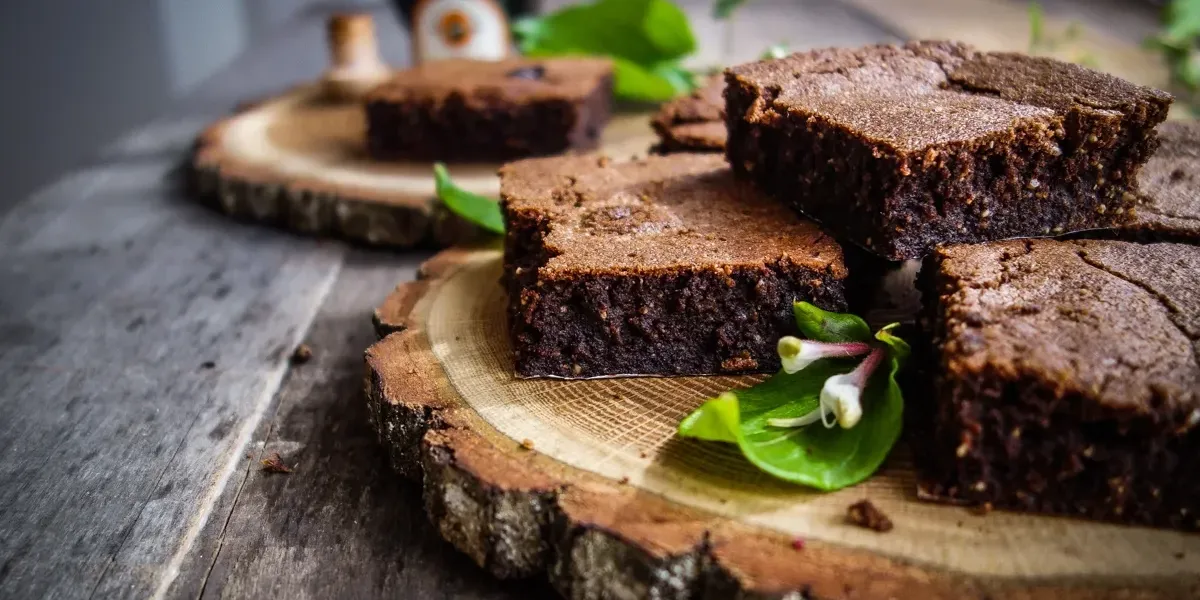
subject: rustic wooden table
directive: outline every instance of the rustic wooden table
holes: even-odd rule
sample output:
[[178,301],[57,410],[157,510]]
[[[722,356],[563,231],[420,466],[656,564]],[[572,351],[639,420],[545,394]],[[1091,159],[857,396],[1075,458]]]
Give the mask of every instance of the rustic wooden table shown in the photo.
[[[553,595],[544,581],[497,583],[442,541],[427,523],[416,489],[390,472],[366,422],[362,390],[362,352],[372,341],[370,310],[396,283],[410,278],[427,254],[374,251],[231,222],[188,201],[179,191],[177,170],[199,128],[242,102],[317,75],[325,64],[322,11],[307,13],[266,39],[169,113],[115,142],[88,164],[70,172],[0,218],[0,598],[177,597],[365,597],[529,598]],[[795,48],[857,44],[927,34],[900,5],[934,6],[930,1],[844,0],[756,0],[745,7],[733,25],[733,60],[751,58],[769,43],[786,40]],[[1053,11],[1071,12],[1086,25],[1114,23],[1132,36],[1153,26],[1152,14],[1115,2],[1059,2],[1048,3]],[[720,61],[723,29],[708,16],[708,2],[687,2],[703,47],[701,62]],[[406,40],[385,8],[377,14],[383,53],[395,64],[407,61]],[[952,5],[1001,9],[1006,14],[1023,14],[1023,6],[1003,0],[969,0]],[[261,472],[259,459],[276,451],[295,471],[287,475]],[[288,356],[301,341],[312,346],[315,356],[308,364],[289,366]]]

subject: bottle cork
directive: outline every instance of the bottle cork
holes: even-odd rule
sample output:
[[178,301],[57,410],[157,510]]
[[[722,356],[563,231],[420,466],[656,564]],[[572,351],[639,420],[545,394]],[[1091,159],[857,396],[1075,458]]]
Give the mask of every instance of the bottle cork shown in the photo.
[[327,22],[327,40],[331,65],[325,74],[323,81],[325,93],[330,99],[347,101],[360,99],[369,89],[386,80],[391,73],[379,56],[373,19],[370,14],[358,13],[341,13],[332,15]]

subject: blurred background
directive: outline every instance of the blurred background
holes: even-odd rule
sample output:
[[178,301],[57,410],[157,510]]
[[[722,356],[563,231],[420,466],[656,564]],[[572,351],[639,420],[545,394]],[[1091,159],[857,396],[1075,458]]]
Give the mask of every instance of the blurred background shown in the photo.
[[[82,163],[121,133],[161,115],[175,101],[187,97],[237,57],[307,12],[368,5],[387,12],[384,1],[270,0],[13,0],[0,3],[0,75],[5,93],[0,124],[0,213],[67,169]],[[1043,0],[1045,13],[1094,29],[1109,31],[1138,43],[1159,28],[1159,3],[1142,0]],[[689,63],[713,63],[719,56],[720,25],[710,17],[711,0],[683,0],[703,48]],[[794,49],[819,44],[823,33],[785,22],[755,24],[758,30],[771,32],[752,42],[763,45],[789,39]],[[810,10],[857,11],[861,2],[838,0],[749,0],[758,3],[813,5]],[[323,40],[313,37],[308,63],[323,57]],[[385,57],[408,53],[383,37]],[[379,18],[379,27],[400,27],[397,19]],[[297,69],[316,77],[319,62]],[[553,0],[539,3],[546,10],[568,2]],[[944,0],[949,11],[958,3]]]
[[[243,52],[254,42],[296,17],[323,4],[322,0],[13,0],[0,3],[0,80],[5,91],[0,121],[0,212],[58,174],[93,155],[100,146],[122,133],[157,116],[174,100],[184,96]],[[338,6],[354,6],[354,2],[340,2]]]

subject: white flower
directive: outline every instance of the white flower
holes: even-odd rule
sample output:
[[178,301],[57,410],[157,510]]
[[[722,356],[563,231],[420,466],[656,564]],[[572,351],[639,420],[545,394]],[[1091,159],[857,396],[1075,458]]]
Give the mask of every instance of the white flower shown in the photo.
[[[861,419],[863,412],[861,397],[872,375],[886,354],[884,349],[876,348],[850,373],[831,376],[824,383],[820,392],[818,408],[801,417],[768,419],[767,424],[777,427],[800,427],[820,421],[828,428],[838,425],[845,429],[853,428]],[[783,348],[783,339],[779,345]]]
[[817,360],[826,358],[858,356],[866,353],[871,350],[869,344],[856,342],[838,343],[830,343],[804,340],[791,336],[784,336],[778,341],[777,350],[785,373],[793,374],[805,368]]
[[[855,426],[861,418],[862,414],[861,400],[862,388],[855,384],[853,373],[833,376],[826,380],[820,393],[820,402],[822,407],[826,407],[836,417],[836,423],[846,430]],[[822,420],[826,427],[831,427],[833,423],[827,422],[822,415]]]

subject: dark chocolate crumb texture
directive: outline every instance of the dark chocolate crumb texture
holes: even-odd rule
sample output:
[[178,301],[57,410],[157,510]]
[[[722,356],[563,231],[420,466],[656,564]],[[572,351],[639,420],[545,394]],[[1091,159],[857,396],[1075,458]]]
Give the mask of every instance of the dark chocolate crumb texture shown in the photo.
[[915,42],[904,45],[819,50],[733,67],[726,72],[727,155],[733,168],[782,200],[820,222],[839,239],[857,243],[890,260],[918,258],[939,244],[1037,236],[1116,226],[1131,219],[1138,170],[1158,145],[1153,128],[1165,118],[1172,99],[1168,94],[1072,64],[1019,54],[979,52],[961,43]]
[[367,143],[370,156],[379,159],[466,161],[495,161],[560,153],[572,149],[594,149],[611,114],[612,66],[608,60],[588,58],[562,58],[558,59],[517,59],[498,61],[449,60],[426,63],[396,74],[392,80],[370,91],[366,97]]
[[924,497],[1015,509],[1193,530],[1200,529],[1200,480],[1193,472],[1200,460],[1200,247],[1170,243],[1145,244],[1097,240],[1017,240],[937,249],[928,259],[922,277],[933,335],[934,405],[921,405],[930,395],[916,395],[910,413],[916,418],[917,458]]
[[682,152],[720,152],[724,150],[727,133],[723,114],[724,108],[723,92],[725,85],[723,77],[713,77],[692,93],[664,104],[652,119],[651,123],[660,140],[655,149],[659,153]]
[[735,179],[720,154],[675,154],[619,163],[593,155],[524,160],[500,169],[502,204],[506,221],[505,280],[509,295],[508,319],[518,376],[588,377],[629,374],[666,375],[760,372],[778,370],[777,339],[795,331],[791,302],[805,300],[830,310],[845,310],[843,283],[847,274],[839,245],[815,226]]

